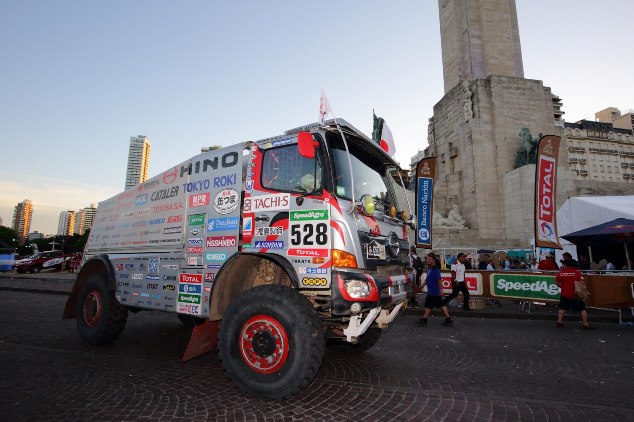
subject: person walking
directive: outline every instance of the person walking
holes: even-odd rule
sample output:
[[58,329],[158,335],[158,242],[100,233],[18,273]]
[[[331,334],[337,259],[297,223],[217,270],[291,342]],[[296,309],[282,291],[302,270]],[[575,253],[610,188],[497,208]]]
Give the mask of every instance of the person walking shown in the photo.
[[445,326],[453,326],[453,321],[449,315],[447,307],[443,303],[442,298],[441,273],[439,267],[440,262],[431,255],[427,255],[426,259],[426,263],[428,267],[427,275],[422,287],[427,286],[428,290],[424,305],[424,310],[423,317],[418,320],[416,325],[424,327],[427,326],[427,322],[433,308],[440,308],[445,320],[442,325]]
[[556,327],[564,327],[563,319],[567,310],[572,309],[573,312],[579,312],[581,319],[583,329],[587,329],[591,328],[588,321],[588,317],[585,302],[576,295],[575,290],[575,282],[584,282],[582,274],[578,268],[578,263],[574,260],[564,260],[562,263],[562,269],[557,273],[555,281],[557,286],[561,287],[561,292]]
[[421,280],[422,275],[424,271],[424,265],[421,258],[417,253],[415,244],[410,247],[409,259],[410,261],[410,265],[415,271],[414,295],[410,299],[408,303],[409,306],[416,307],[418,306],[417,299],[417,295]]
[[463,310],[470,311],[469,302],[470,297],[465,278],[466,266],[465,268],[466,255],[463,253],[458,253],[456,262],[451,265],[452,287],[452,293],[443,300],[443,304],[446,305],[452,300],[458,296],[458,294],[462,292],[463,296]]

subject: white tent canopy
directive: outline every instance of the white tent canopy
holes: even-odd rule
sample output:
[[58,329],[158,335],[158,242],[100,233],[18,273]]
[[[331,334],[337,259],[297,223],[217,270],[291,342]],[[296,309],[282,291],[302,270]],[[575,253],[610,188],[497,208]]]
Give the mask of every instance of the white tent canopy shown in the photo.
[[[634,219],[634,195],[627,196],[603,196],[571,197],[561,206],[557,213],[558,234],[561,236],[619,218],[625,218]],[[565,240],[562,239],[564,243],[570,243]]]
[[[625,218],[634,219],[634,195],[627,196],[599,196],[577,197],[570,197],[560,208],[557,213],[558,235],[562,236],[620,218]],[[573,244],[560,237],[560,243],[564,251],[570,252],[575,257],[576,255],[576,248]],[[625,251],[629,265],[631,265],[627,249],[627,245]],[[592,259],[592,251],[589,250]]]

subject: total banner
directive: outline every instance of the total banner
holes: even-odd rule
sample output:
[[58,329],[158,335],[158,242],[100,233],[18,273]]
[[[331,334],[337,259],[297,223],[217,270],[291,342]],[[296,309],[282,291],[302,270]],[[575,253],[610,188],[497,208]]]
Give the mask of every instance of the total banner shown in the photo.
[[436,159],[435,157],[428,157],[419,162],[416,169],[416,179],[417,183],[416,192],[416,216],[417,220],[416,233],[416,247],[427,249],[432,249],[432,235],[433,193]]
[[556,193],[557,171],[560,137],[552,135],[546,135],[541,138],[538,144],[536,163],[535,190],[535,246],[539,247],[561,249],[557,230],[556,211]]

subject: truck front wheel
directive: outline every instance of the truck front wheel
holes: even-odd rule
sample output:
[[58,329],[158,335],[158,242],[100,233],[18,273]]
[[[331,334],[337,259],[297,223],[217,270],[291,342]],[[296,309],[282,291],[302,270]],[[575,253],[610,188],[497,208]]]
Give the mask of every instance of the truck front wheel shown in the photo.
[[127,308],[121,306],[114,296],[114,292],[108,291],[105,281],[98,274],[92,274],[86,281],[82,287],[78,297],[75,314],[78,330],[82,339],[90,344],[104,344],[113,341],[120,335],[124,328],[127,318],[128,312]]
[[292,288],[276,285],[263,285],[245,291],[230,304],[224,315],[220,326],[218,347],[220,359],[224,369],[236,385],[243,391],[259,398],[279,400],[287,398],[296,394],[311,383],[320,368],[325,352],[325,340],[319,317],[308,300]]

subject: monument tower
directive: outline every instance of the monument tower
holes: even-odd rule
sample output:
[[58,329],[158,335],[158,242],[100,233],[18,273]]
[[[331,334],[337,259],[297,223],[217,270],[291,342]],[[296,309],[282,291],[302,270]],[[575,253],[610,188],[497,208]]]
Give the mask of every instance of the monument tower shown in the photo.
[[[439,9],[445,96],[434,106],[434,115],[430,120],[426,156],[437,156],[436,184],[434,192],[434,247],[527,247],[533,231],[533,206],[534,166],[527,165],[514,170],[516,155],[521,145],[520,131],[526,127],[536,139],[539,133],[560,135],[562,130],[559,121],[558,100],[541,81],[525,79],[524,75],[515,0],[438,0]],[[451,226],[457,214],[462,227]],[[449,213],[452,218],[441,218]]]

